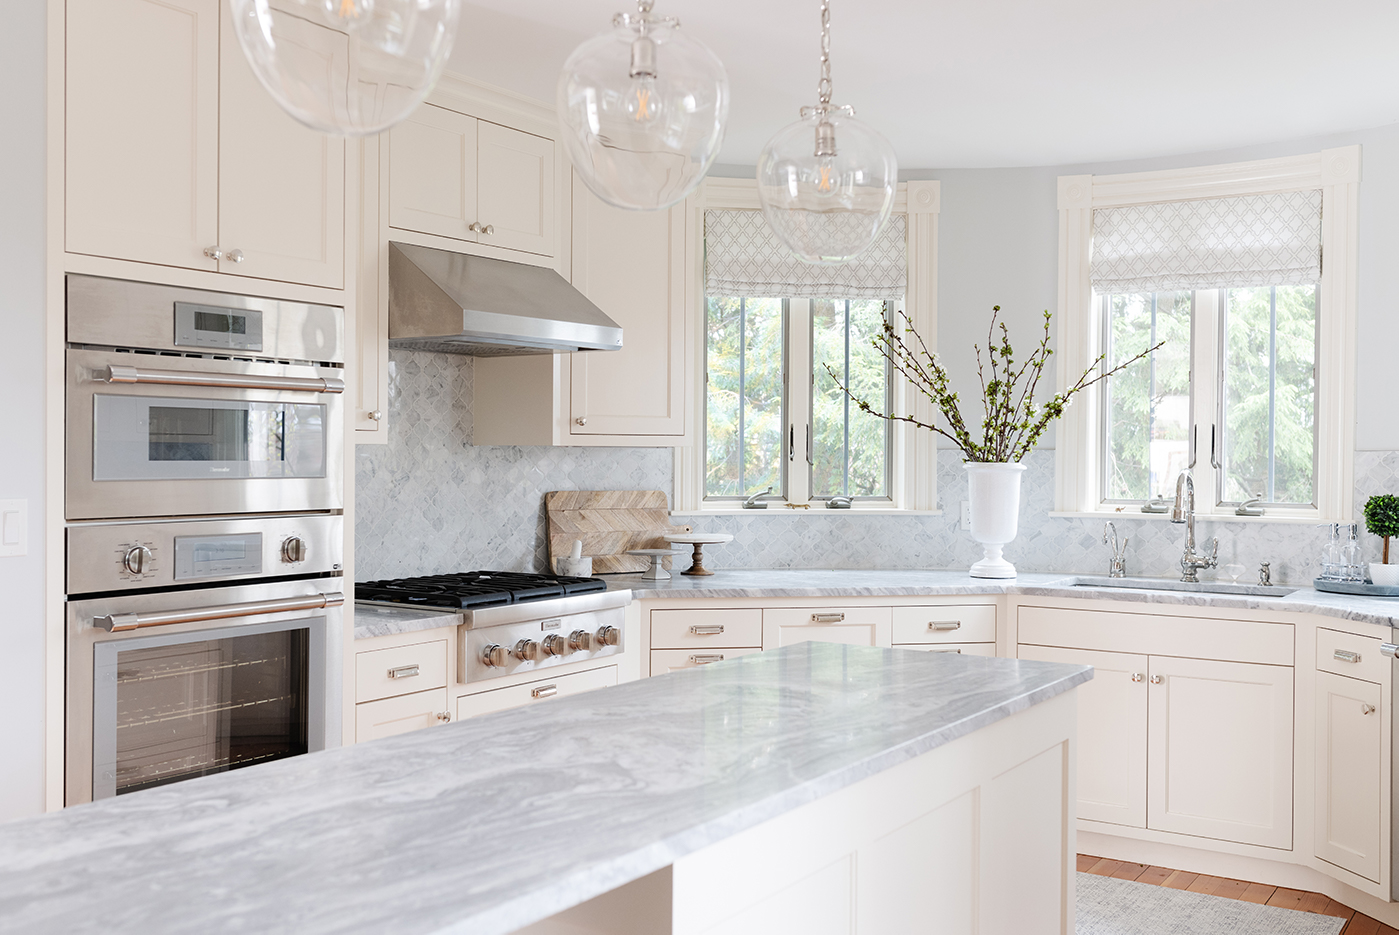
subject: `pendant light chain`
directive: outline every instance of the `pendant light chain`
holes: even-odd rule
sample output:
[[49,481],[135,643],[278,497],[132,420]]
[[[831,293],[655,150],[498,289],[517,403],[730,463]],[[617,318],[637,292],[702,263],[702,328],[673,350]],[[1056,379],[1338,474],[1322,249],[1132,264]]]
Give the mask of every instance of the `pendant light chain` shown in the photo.
[[821,75],[818,85],[818,99],[822,108],[829,108],[832,95],[832,87],[830,63],[830,7],[829,0],[822,0],[821,7]]

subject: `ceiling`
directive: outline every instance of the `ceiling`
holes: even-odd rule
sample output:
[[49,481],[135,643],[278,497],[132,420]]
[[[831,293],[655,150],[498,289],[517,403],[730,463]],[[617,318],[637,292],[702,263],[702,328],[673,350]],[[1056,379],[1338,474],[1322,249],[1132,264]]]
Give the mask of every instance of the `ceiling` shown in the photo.
[[[1061,165],[1191,153],[1399,124],[1399,3],[1387,0],[924,0],[832,0],[832,56],[835,102],[855,105],[859,116],[889,137],[903,169]],[[656,14],[679,16],[684,28],[706,42],[726,65],[733,102],[721,164],[753,165],[765,140],[815,98],[819,36],[819,0],[656,0]],[[631,8],[624,0],[475,0],[465,5],[450,70],[552,102],[559,67],[577,42],[608,27],[612,13]]]

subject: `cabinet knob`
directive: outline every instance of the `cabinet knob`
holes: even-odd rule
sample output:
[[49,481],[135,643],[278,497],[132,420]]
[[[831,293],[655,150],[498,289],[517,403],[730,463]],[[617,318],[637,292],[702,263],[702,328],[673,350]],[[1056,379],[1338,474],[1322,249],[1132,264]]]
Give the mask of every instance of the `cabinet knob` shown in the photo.
[[588,423],[586,417],[578,417],[574,420],[577,425],[584,426]]
[[436,715],[437,720],[444,722],[450,722],[452,718],[450,712],[438,712]]
[[493,225],[483,225],[478,222],[474,222],[467,228],[471,231],[479,234],[492,235],[494,234],[494,229]]
[[225,258],[230,261],[236,264],[243,262],[245,258],[243,252],[239,249],[234,249],[227,254]]
[[1161,684],[1163,680],[1163,676],[1159,675],[1152,675],[1149,681],[1153,684]]
[[1376,710],[1375,706],[1364,702],[1362,705],[1362,715],[1367,716],[1374,713]]
[[222,251],[217,245],[207,247],[203,249],[203,255],[214,260],[219,260],[223,259],[224,255]]
[[382,420],[382,411],[377,409],[366,413],[369,419],[377,422]]
[[1145,678],[1144,674],[1140,673],[1132,673],[1130,677],[1133,683],[1138,683],[1143,682]]

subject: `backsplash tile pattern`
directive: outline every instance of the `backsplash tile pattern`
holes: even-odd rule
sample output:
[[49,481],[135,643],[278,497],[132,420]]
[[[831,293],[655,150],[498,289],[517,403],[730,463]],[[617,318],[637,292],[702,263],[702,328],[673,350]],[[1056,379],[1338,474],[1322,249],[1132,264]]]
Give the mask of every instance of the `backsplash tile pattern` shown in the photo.
[[[389,445],[359,446],[356,458],[356,578],[362,579],[469,569],[542,570],[546,564],[543,494],[555,489],[660,489],[673,496],[672,457],[669,449],[475,447],[471,443],[471,357],[390,350]],[[701,531],[733,533],[734,542],[705,549],[710,568],[967,568],[981,552],[958,521],[967,483],[957,451],[939,453],[940,516],[865,516],[815,509],[800,516],[764,514],[677,518]],[[1033,451],[1023,478],[1020,535],[1005,554],[1022,571],[1105,573],[1108,566],[1101,519],[1053,517],[1053,451]],[[1304,585],[1316,574],[1326,530],[1309,526],[1200,521],[1196,537],[1219,536],[1221,565],[1235,561],[1247,567],[1241,580],[1256,580],[1258,562],[1270,561],[1274,581]],[[1128,574],[1157,576],[1177,575],[1185,530],[1160,518],[1125,512],[1114,520],[1119,536],[1129,536]],[[1356,521],[1365,498],[1376,492],[1399,492],[1399,451],[1356,452]],[[1377,556],[1377,539],[1361,534],[1369,557]]]

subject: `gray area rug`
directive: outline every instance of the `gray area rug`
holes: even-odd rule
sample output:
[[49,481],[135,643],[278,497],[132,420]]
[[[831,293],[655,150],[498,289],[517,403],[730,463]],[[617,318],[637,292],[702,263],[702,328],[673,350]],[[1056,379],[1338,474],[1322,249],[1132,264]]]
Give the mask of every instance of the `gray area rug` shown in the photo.
[[1201,894],[1079,872],[1077,876],[1076,935],[1338,935],[1344,923],[1340,918]]

